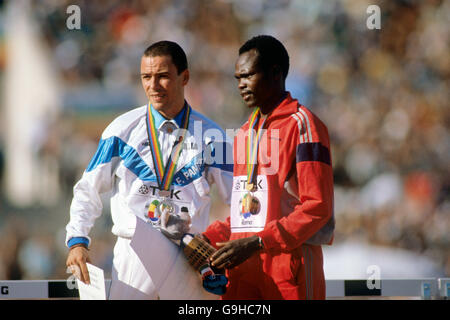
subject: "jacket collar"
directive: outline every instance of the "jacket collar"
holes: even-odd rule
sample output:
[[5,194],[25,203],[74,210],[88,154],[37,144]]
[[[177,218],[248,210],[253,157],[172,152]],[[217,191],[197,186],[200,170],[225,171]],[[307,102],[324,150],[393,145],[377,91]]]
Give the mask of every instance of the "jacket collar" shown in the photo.
[[166,118],[155,109],[154,109],[152,105],[151,106],[151,111],[155,122],[155,126],[159,129],[167,122],[172,122],[179,129],[182,125],[182,121],[188,105],[186,101],[181,111],[172,119],[168,119]]

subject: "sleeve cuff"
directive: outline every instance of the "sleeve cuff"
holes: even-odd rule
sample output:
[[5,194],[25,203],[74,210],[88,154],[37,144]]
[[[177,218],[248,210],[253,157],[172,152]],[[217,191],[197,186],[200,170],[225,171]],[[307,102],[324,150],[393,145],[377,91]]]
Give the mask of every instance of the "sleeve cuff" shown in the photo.
[[270,231],[265,229],[255,234],[261,238],[261,240],[264,250],[274,250],[279,249],[279,245],[277,241],[275,239]]
[[206,232],[202,233],[204,237],[205,236],[208,239],[210,243],[214,248],[218,249],[218,246],[215,244],[218,242],[222,242],[226,241],[221,237],[213,232],[204,231]]
[[89,240],[87,238],[83,237],[72,237],[74,238],[69,239],[67,243],[67,245],[70,249],[73,245],[80,244],[85,244],[87,248],[88,246],[89,248]]

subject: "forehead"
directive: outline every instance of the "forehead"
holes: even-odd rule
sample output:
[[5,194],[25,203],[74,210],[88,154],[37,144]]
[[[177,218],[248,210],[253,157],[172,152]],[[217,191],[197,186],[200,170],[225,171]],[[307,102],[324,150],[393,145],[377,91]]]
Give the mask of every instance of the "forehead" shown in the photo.
[[236,73],[241,73],[251,71],[257,71],[258,69],[258,61],[259,53],[254,49],[251,50],[240,54],[236,62],[235,69]]
[[176,68],[172,61],[171,57],[167,55],[162,55],[164,56],[143,56],[141,59],[141,72],[169,72],[175,70],[176,72]]

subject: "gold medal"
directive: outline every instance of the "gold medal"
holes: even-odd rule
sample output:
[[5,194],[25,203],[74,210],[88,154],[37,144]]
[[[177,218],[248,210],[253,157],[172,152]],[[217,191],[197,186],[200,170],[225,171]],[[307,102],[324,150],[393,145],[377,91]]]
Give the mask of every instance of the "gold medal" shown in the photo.
[[254,195],[248,192],[241,198],[240,203],[240,212],[243,216],[244,218],[248,218],[252,215],[255,215],[259,213],[261,206],[259,199]]
[[253,183],[247,183],[246,186],[246,190],[250,192],[253,191],[255,191],[255,184]]
[[247,206],[248,208],[248,212],[249,212],[253,215],[259,213],[260,209],[260,202],[258,198],[256,196],[252,195],[251,196],[248,202]]

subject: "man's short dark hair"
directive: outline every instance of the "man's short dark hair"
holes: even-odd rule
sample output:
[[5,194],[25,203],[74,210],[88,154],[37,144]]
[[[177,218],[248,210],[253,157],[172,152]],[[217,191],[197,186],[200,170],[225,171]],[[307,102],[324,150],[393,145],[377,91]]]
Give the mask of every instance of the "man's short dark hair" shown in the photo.
[[254,49],[259,53],[259,60],[258,62],[263,70],[264,71],[268,71],[271,66],[278,65],[281,69],[284,79],[287,77],[289,69],[289,56],[286,49],[280,41],[273,37],[268,35],[259,35],[252,38],[244,43],[239,50],[239,55]]
[[179,74],[188,68],[187,60],[186,55],[183,49],[177,43],[170,41],[160,41],[155,43],[150,46],[145,50],[143,55],[147,57],[164,56],[170,56],[173,62],[177,69],[178,74]]

